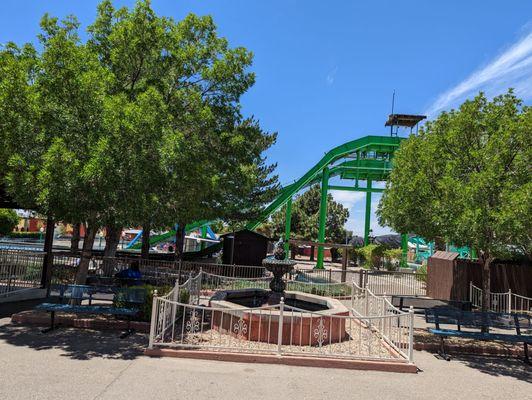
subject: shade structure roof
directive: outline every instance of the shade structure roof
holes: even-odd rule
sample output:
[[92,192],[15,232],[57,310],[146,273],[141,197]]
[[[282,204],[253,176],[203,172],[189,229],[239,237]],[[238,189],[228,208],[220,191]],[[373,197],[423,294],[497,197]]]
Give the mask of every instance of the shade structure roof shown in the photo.
[[409,127],[411,128],[418,124],[420,121],[426,118],[426,116],[422,115],[398,114],[390,114],[387,121],[386,120],[385,126],[396,126]]

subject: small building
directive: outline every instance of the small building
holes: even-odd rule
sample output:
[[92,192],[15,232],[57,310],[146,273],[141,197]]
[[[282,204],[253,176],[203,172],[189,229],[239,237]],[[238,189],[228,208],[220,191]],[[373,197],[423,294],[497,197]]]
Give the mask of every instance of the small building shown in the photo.
[[[436,251],[428,260],[427,269],[427,296],[438,299],[447,300],[470,300],[470,283],[478,287],[482,287],[483,266],[475,260],[460,259],[457,252]],[[491,264],[490,275],[490,292],[495,293],[507,293],[510,289],[514,294],[526,297],[532,296],[532,268],[528,259],[512,260],[501,260],[497,259]]]
[[223,264],[229,264],[259,266],[262,266],[262,260],[267,256],[268,244],[271,240],[271,239],[263,235],[247,229],[244,229],[239,231],[224,234],[219,237],[223,240]]

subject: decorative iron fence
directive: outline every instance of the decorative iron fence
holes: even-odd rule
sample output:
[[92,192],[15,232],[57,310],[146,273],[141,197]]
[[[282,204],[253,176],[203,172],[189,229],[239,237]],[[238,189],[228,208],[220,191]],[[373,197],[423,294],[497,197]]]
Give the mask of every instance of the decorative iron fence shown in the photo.
[[[357,315],[366,320],[366,324],[382,334],[383,339],[387,341],[391,347],[396,346],[398,351],[403,351],[406,356],[407,353],[409,359],[413,359],[413,339],[414,311],[411,306],[409,312],[403,312],[391,303],[391,298],[385,295],[381,296],[377,296],[368,288],[359,287],[354,281],[351,298],[352,312]],[[377,316],[390,317],[398,317],[397,325],[391,325],[387,324],[388,320],[384,319],[379,320],[378,324],[374,324],[372,320],[366,318],[377,317]],[[407,345],[399,339],[405,336],[410,337]],[[398,343],[403,346],[397,346]]]
[[6,250],[0,250],[0,297],[4,297],[10,295],[33,288],[37,288],[41,286],[42,269],[44,257],[44,253],[22,253],[18,251]]
[[[149,347],[165,347],[217,351],[344,358],[386,360],[405,362],[413,362],[413,313],[404,313],[394,308],[386,299],[374,300],[377,296],[371,294],[371,299],[367,301],[369,291],[348,283],[352,304],[360,300],[371,305],[369,310],[376,315],[360,316],[354,310],[338,314],[326,314],[310,311],[287,305],[282,301],[278,304],[252,308],[246,307],[226,308],[204,304],[194,294],[213,287],[234,287],[239,282],[262,288],[267,281],[263,278],[246,279],[218,276],[201,271],[181,284],[177,283],[172,291],[163,296],[154,295],[153,300]],[[287,282],[310,287],[314,285],[297,282]],[[182,296],[183,291],[189,291],[190,296]],[[378,315],[379,310],[387,314]],[[328,292],[335,292],[332,287]]]
[[[490,310],[495,312],[504,313],[532,313],[532,298],[527,297],[516,294],[509,290],[508,292],[502,293],[490,293]],[[482,307],[483,299],[483,290],[470,282],[469,298],[473,307],[480,308]]]

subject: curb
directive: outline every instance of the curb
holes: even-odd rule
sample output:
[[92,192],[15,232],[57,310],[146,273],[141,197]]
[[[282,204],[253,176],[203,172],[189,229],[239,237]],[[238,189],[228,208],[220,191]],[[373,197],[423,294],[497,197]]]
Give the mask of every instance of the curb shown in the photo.
[[[522,348],[497,348],[488,346],[482,347],[471,345],[465,345],[445,343],[445,349],[447,353],[481,355],[504,356],[515,356],[517,357],[524,356],[524,352]],[[437,353],[440,349],[440,345],[435,343],[418,343],[414,342],[414,350],[425,351],[432,353]]]
[[[78,318],[77,316],[56,314],[55,323],[68,327],[98,330],[122,330],[127,329],[127,321],[123,320],[84,318]],[[12,315],[11,320],[14,323],[30,325],[48,326],[50,323],[50,316],[46,313],[38,313],[31,311],[29,312],[22,312]],[[138,332],[149,333],[150,328],[150,324],[146,322],[135,321],[131,321],[130,327]]]
[[153,357],[174,357],[192,359],[209,360],[229,362],[254,363],[310,367],[325,368],[331,368],[357,370],[365,370],[389,372],[404,373],[417,373],[417,369],[416,365],[407,363],[365,360],[352,360],[314,357],[288,356],[282,356],[262,354],[233,353],[225,352],[214,352],[194,350],[160,349],[147,349],[143,354]]

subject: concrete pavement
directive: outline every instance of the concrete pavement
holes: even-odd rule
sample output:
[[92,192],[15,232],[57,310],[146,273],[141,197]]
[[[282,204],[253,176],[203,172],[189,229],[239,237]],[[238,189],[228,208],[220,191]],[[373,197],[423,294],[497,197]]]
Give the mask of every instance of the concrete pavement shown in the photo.
[[168,358],[156,359],[141,355],[147,340],[146,335],[135,335],[120,341],[117,332],[104,332],[75,329],[61,329],[45,335],[40,333],[39,328],[12,325],[9,318],[1,318],[0,323],[0,399],[114,399],[229,399],[233,400],[275,398],[304,399],[446,399],[525,399],[532,395],[532,369],[518,360],[487,357],[461,357],[449,362],[442,361],[425,352],[416,352],[415,359],[421,371],[417,375],[364,371],[356,371],[253,364],[247,364]]

